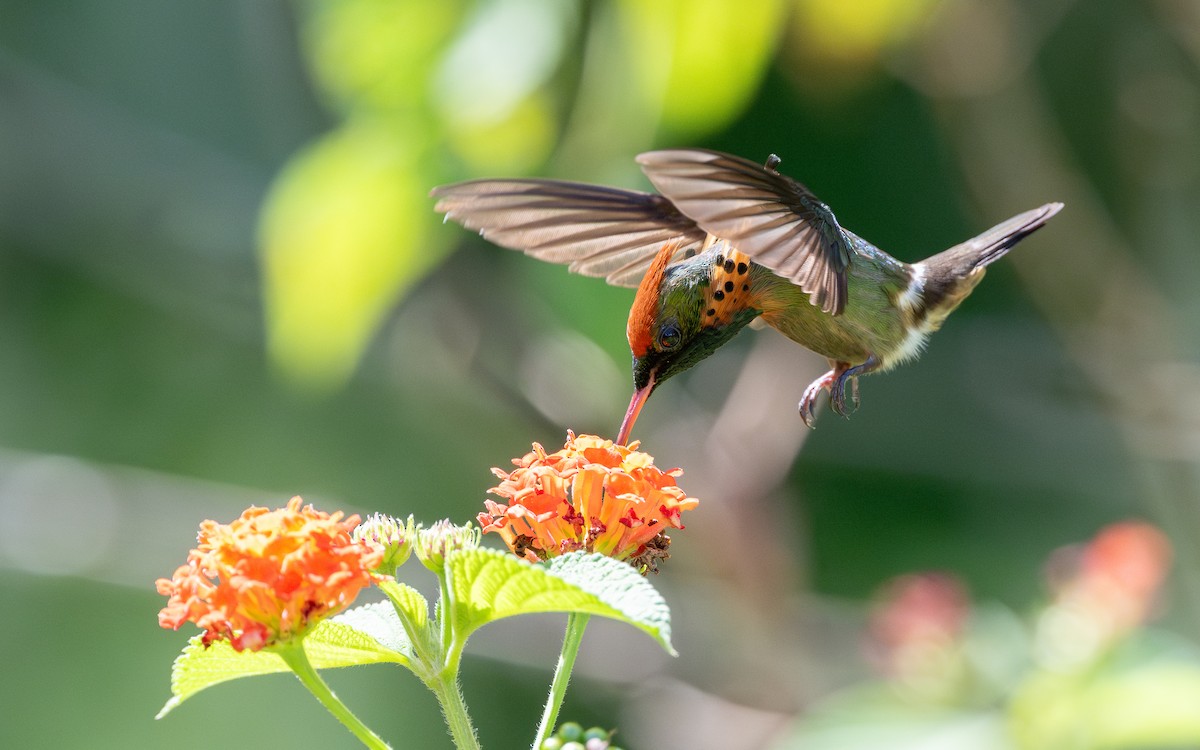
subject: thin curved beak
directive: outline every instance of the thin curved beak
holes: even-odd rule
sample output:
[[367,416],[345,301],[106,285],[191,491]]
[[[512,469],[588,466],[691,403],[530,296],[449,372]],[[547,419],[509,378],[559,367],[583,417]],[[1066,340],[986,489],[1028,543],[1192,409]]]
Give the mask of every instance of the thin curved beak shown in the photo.
[[648,382],[643,388],[635,390],[626,413],[620,427],[616,441],[620,445],[628,445],[630,434],[641,410],[653,389],[655,384],[654,375],[652,371]]

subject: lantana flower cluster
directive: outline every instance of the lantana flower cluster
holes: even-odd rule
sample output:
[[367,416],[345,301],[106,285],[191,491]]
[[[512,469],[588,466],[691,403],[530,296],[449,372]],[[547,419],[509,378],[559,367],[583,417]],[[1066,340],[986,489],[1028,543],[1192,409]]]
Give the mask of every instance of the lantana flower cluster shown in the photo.
[[350,534],[359,522],[359,515],[325,514],[294,496],[283,509],[250,508],[229,525],[207,520],[200,527],[197,547],[190,552],[186,564],[178,568],[171,578],[156,581],[158,591],[170,599],[159,615],[160,626],[176,629],[189,620],[204,630],[204,645],[227,639],[235,649],[256,651],[299,638],[319,621],[348,607],[361,590],[374,582],[373,570],[380,565],[385,549],[365,541],[354,541]]
[[580,549],[632,562],[637,568],[655,570],[657,561],[667,556],[668,537],[662,532],[669,528],[683,529],[680,514],[697,506],[698,500],[689,496],[675,483],[682,470],[663,471],[654,465],[652,456],[637,450],[637,441],[626,447],[596,436],[569,433],[564,448],[551,454],[535,442],[532,451],[514,462],[514,471],[492,470],[501,482],[489,491],[507,502],[485,501],[486,511],[477,517],[484,532],[497,532],[514,553],[535,562]]

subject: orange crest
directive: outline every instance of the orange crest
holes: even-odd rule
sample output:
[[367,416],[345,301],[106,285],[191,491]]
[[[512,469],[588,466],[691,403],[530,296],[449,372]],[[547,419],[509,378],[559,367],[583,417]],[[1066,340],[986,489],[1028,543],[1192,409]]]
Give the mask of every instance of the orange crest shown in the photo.
[[630,313],[627,325],[627,337],[633,357],[642,357],[649,351],[653,340],[653,324],[657,315],[660,290],[662,281],[671,259],[682,243],[676,240],[664,244],[651,263],[638,288]]

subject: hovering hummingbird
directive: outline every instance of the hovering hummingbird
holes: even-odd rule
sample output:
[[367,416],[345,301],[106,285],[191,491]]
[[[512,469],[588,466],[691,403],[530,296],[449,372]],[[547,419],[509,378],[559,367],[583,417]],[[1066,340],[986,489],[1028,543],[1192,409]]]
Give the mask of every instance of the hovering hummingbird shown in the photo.
[[[857,376],[887,370],[920,354],[928,338],[979,283],[989,265],[1061,210],[1063,203],[1051,203],[1015,216],[969,240],[915,264],[902,263],[839,225],[832,211],[805,186],[775,170],[781,161],[773,153],[764,164],[701,148],[645,152],[636,159],[659,194],[547,179],[481,179],[434,188],[435,209],[492,242],[551,262],[568,264],[569,270],[637,290],[626,328],[633,359],[634,392],[616,441],[626,444],[636,418],[651,393],[667,379],[695,365],[758,317],[797,343],[829,359],[831,369],[806,388],[799,403],[800,416],[813,428],[816,399],[828,389],[833,410],[845,417],[859,405]],[[846,406],[848,384],[853,407]]]

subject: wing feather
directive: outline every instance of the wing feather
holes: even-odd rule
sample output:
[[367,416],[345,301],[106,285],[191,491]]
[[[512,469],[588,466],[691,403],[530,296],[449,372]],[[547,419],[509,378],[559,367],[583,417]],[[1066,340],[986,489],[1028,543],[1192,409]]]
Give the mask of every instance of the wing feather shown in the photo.
[[823,311],[836,315],[843,311],[847,294],[847,270],[850,260],[850,243],[830,209],[802,184],[750,160],[713,151],[697,149],[679,149],[647,152],[636,158],[655,187],[681,212],[706,231],[729,242],[758,263],[799,285]]
[[617,286],[636,287],[649,264],[664,242],[681,240],[678,258],[692,253],[704,240],[707,234],[663,196],[636,191],[564,181],[540,179],[482,179],[438,187],[430,194],[437,199],[435,209],[494,243],[550,262],[567,264],[572,272],[602,278]]

